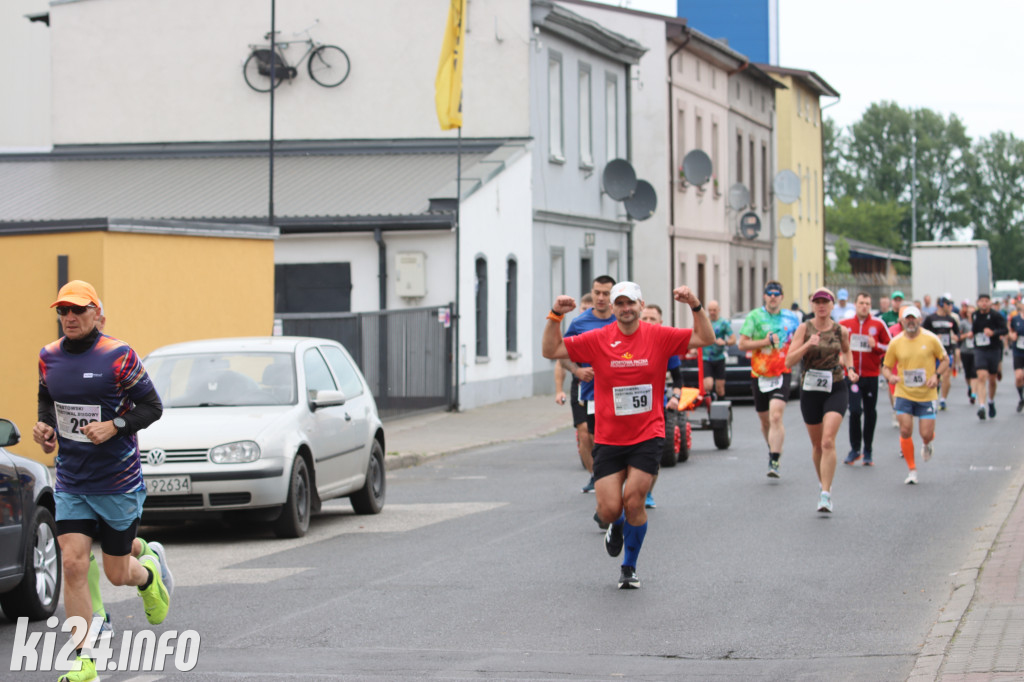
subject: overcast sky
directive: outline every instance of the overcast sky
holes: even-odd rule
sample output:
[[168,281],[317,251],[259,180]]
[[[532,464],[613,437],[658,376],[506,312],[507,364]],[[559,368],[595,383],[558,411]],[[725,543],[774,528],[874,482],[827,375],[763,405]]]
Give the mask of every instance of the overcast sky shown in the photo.
[[[813,70],[842,95],[838,103],[823,112],[844,127],[858,120],[871,103],[889,99],[904,108],[931,108],[946,117],[956,113],[974,139],[1001,129],[1024,140],[1024,88],[1020,88],[1017,64],[1024,39],[1024,0],[779,0],[780,65]],[[634,9],[675,15],[676,0],[597,0]],[[823,106],[836,100],[823,98]]]

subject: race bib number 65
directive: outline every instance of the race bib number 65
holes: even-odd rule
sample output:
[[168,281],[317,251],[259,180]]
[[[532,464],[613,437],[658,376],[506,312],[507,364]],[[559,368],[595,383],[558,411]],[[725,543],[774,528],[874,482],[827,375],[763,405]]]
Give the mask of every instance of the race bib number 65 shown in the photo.
[[623,416],[642,413],[650,411],[653,405],[653,390],[651,384],[617,387],[613,387],[614,411],[616,416]]
[[57,424],[59,433],[64,438],[81,442],[90,442],[89,438],[81,432],[81,428],[90,423],[100,421],[101,409],[99,405],[84,405],[55,402]]

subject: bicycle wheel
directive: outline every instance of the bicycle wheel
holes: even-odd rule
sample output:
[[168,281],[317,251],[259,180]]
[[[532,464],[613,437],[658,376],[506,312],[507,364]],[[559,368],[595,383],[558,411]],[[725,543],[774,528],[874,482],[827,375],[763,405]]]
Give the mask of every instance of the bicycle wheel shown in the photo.
[[[270,51],[257,49],[253,51],[245,62],[243,68],[243,76],[248,86],[258,92],[269,92],[272,88],[270,77]],[[278,56],[274,68],[275,79],[272,87],[279,85],[286,75],[286,69]]]
[[321,86],[328,87],[336,87],[346,80],[350,71],[350,63],[347,54],[339,47],[332,45],[321,45],[310,54],[307,65],[310,77]]

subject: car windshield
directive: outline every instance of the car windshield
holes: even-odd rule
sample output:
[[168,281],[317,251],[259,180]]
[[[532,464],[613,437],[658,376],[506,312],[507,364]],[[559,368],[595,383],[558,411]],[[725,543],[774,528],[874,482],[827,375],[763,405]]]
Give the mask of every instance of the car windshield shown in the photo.
[[281,405],[294,404],[296,397],[296,383],[293,356],[288,353],[228,353],[195,353],[175,355],[163,355],[147,358],[144,364],[165,407],[199,407]]

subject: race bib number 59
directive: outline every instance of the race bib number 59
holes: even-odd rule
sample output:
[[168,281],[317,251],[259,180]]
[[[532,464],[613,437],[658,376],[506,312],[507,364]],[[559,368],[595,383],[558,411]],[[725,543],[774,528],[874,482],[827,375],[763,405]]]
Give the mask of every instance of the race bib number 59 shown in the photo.
[[81,428],[90,423],[100,421],[101,409],[99,405],[84,405],[55,402],[57,424],[59,433],[64,438],[81,442],[90,442],[89,438],[81,432]]
[[653,393],[652,384],[617,387],[613,387],[614,411],[616,416],[623,416],[642,413],[650,411],[653,405]]

